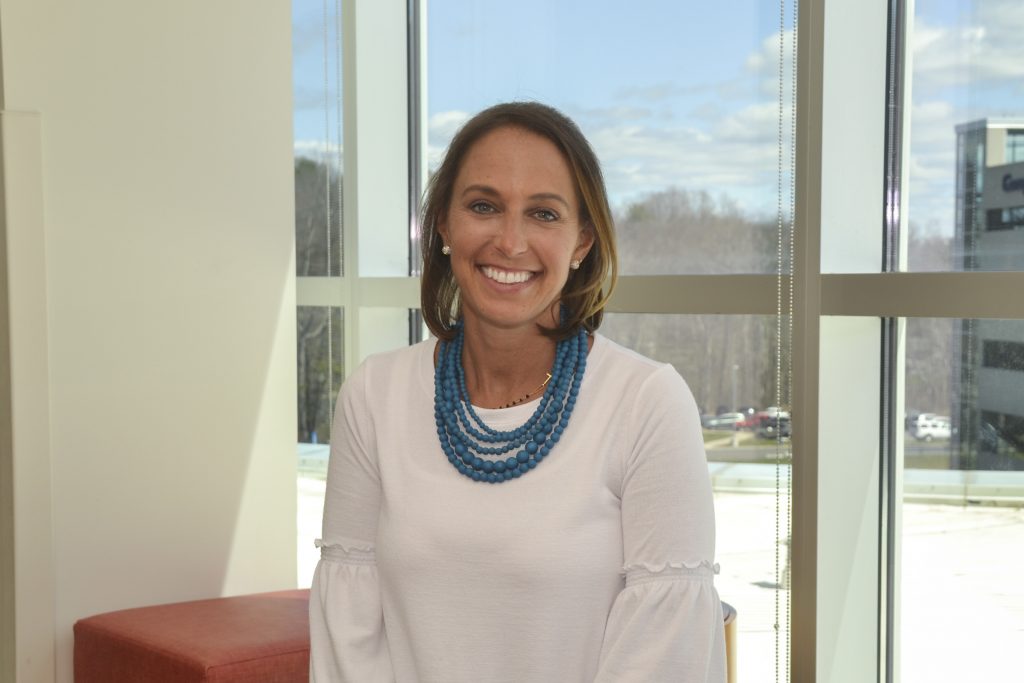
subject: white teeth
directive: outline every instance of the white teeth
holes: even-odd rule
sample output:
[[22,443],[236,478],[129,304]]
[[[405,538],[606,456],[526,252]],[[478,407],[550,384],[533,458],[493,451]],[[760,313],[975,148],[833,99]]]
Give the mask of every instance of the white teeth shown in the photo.
[[525,282],[532,276],[531,272],[527,271],[506,271],[497,269],[490,267],[484,267],[481,269],[485,276],[502,284],[512,284]]

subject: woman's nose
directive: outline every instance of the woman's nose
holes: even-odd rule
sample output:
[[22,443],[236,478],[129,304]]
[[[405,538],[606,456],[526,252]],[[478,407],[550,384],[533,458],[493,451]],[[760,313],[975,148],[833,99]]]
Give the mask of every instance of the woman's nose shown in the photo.
[[507,256],[516,256],[525,252],[527,247],[526,232],[526,228],[523,218],[511,215],[502,221],[496,240],[496,245],[501,252]]

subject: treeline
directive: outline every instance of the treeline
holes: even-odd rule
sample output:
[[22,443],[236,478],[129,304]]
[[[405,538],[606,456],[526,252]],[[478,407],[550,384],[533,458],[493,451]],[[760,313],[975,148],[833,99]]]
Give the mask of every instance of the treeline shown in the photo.
[[[678,315],[608,314],[602,333],[641,353],[673,364],[688,382],[702,412],[717,413],[745,405],[760,409],[780,403],[778,396],[788,396],[788,319],[772,315]],[[615,214],[621,274],[700,274],[777,273],[781,251],[776,217],[748,216],[728,197],[715,197],[706,192],[673,188],[648,195],[619,209]],[[342,376],[341,310],[299,306],[297,315],[299,404],[298,441],[309,442],[315,431],[320,442],[329,441],[330,409]],[[302,277],[341,274],[341,177],[330,165],[300,157],[295,164],[295,203],[296,275]],[[953,325],[950,320],[914,319],[908,323],[906,408],[939,413],[951,413]],[[910,265],[912,270],[948,270],[951,265],[951,239],[921,234],[911,225]],[[783,232],[783,247],[788,246],[789,232]],[[788,273],[790,264],[784,260],[782,270]]]
[[[298,390],[297,439],[299,443],[329,442],[332,404],[343,379],[343,354],[342,313],[340,308],[297,306],[297,378]],[[341,176],[331,165],[304,158],[295,160],[295,221],[296,277],[337,276],[341,274],[342,253],[341,242],[342,209]]]

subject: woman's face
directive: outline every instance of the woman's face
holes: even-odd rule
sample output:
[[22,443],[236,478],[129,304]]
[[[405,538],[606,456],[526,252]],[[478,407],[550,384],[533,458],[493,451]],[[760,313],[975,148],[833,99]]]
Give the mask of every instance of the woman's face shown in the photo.
[[459,169],[445,219],[437,227],[450,252],[451,266],[460,290],[463,316],[471,329],[477,324],[505,330],[536,329],[537,322],[550,327],[557,323],[556,301],[568,277],[570,261],[584,258],[593,243],[592,230],[581,225],[576,189],[567,161],[550,140],[523,129],[506,126],[487,133],[470,148]]

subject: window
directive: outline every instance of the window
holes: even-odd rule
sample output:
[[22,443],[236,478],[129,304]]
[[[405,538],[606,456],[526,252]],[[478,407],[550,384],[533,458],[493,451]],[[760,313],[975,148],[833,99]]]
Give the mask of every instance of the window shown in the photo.
[[1019,381],[1024,367],[1024,321],[917,318],[907,320],[906,413],[900,516],[902,576],[900,606],[903,680],[955,680],[1002,677],[1015,666],[1022,614],[1018,607],[1024,600],[1019,561],[977,563],[980,556],[1006,556],[1006,548],[1024,547],[1024,520],[1020,515],[1024,494],[1024,402]]
[[696,6],[662,0],[645,9],[610,0],[586,3],[527,0],[519,3],[477,2],[469,12],[463,4],[427,2],[426,88],[423,93],[428,125],[426,154],[429,164],[436,164],[456,129],[471,114],[499,101],[534,98],[561,109],[581,126],[601,160],[617,224],[623,274],[773,273],[777,271],[778,170],[790,142],[788,122],[779,141],[779,70],[785,78],[784,107],[789,111],[793,45],[791,29],[783,28],[783,57],[780,65],[779,4],[753,0],[733,0]]
[[[674,364],[691,387],[704,414],[705,436],[720,518],[735,525],[722,531],[722,599],[745,604],[739,619],[738,667],[748,676],[775,672],[774,647],[786,658],[789,444],[757,428],[788,419],[788,389],[776,385],[788,379],[788,367],[777,379],[781,327],[774,295],[780,265],[788,271],[790,198],[791,92],[794,51],[790,4],[780,27],[780,4],[746,0],[700,5],[662,1],[647,10],[612,0],[586,3],[528,0],[524,3],[478,2],[471,6],[428,1],[425,60],[426,158],[433,169],[458,126],[473,113],[502,100],[537,99],[561,109],[579,124],[601,160],[616,223],[623,291],[630,287],[630,276],[716,275],[745,274],[762,278],[729,288],[696,280],[685,295],[705,305],[729,297],[737,315],[680,315],[674,311],[656,315],[639,296],[632,302],[622,298],[599,331],[641,353]],[[682,299],[680,282],[656,279],[660,303]]]
[[[844,0],[801,1],[799,25],[792,30],[792,7],[779,4],[746,0],[704,7],[665,2],[641,9],[624,3],[461,3],[458,15],[444,2],[384,3],[344,0],[344,198],[340,242],[351,246],[338,276],[299,278],[300,305],[343,308],[344,369],[351,370],[369,349],[408,341],[409,312],[418,306],[417,280],[409,276],[410,200],[461,120],[492,102],[513,98],[545,100],[579,120],[604,163],[623,236],[624,272],[605,330],[631,344],[637,320],[655,321],[677,340],[698,333],[701,324],[734,325],[709,337],[716,369],[700,401],[708,414],[773,407],[790,413],[792,469],[780,469],[779,515],[792,508],[792,529],[774,534],[775,503],[718,487],[721,550],[728,555],[749,541],[755,568],[772,564],[782,538],[783,581],[770,571],[752,581],[724,565],[720,587],[733,591],[741,622],[771,629],[742,636],[743,680],[774,680],[778,656],[780,680],[946,680],[970,661],[1007,669],[1004,655],[1022,649],[1019,590],[1011,584],[1004,595],[972,593],[975,617],[938,612],[922,578],[951,555],[976,560],[962,570],[982,589],[994,577],[973,552],[992,539],[975,521],[990,512],[1004,533],[1017,533],[1009,522],[1024,498],[1015,487],[1023,408],[994,398],[1019,368],[1015,356],[1024,314],[1024,258],[1013,181],[1022,177],[1023,67],[1017,58],[1019,3],[991,0],[878,4]],[[768,363],[763,350],[780,341],[794,361],[784,371],[787,401],[766,403],[753,379]],[[760,611],[757,581],[791,586],[791,628]],[[724,473],[732,438],[707,450]],[[672,343],[661,341],[640,351],[672,361]],[[1008,505],[973,505],[978,485]],[[703,369],[683,363],[679,369],[695,386]],[[977,633],[992,639],[978,650],[961,645]],[[783,332],[762,347],[765,320]],[[957,499],[940,497],[968,479]],[[737,531],[745,526],[757,533],[756,544]],[[725,340],[747,355],[738,364]],[[525,16],[532,17],[528,29],[511,30]],[[928,534],[934,528],[956,528],[955,534]],[[958,589],[955,576],[939,588]]]
[[1024,343],[1007,341],[983,341],[983,354],[982,367],[1010,370],[1024,372]]

